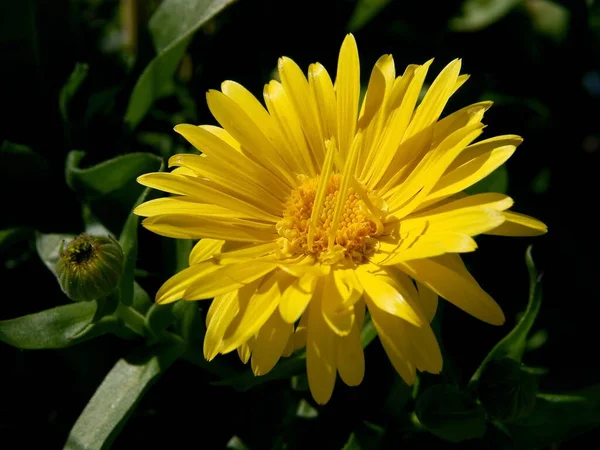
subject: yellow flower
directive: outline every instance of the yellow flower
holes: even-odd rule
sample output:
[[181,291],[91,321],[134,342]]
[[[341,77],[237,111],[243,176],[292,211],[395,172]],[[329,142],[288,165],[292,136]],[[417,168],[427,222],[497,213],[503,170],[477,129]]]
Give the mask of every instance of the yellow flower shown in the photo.
[[501,309],[470,275],[458,254],[476,250],[475,235],[531,236],[546,233],[546,225],[533,218],[509,211],[513,199],[498,193],[467,195],[461,191],[490,174],[511,156],[523,139],[514,135],[499,136],[473,143],[485,127],[480,121],[492,102],[476,103],[439,119],[448,99],[469,77],[460,74],[461,60],[454,60],[442,70],[418,105],[418,101],[431,60],[422,65],[411,65],[397,78],[392,55],[383,55],[373,68],[364,100],[360,103],[359,57],[354,37],[348,34],[341,47],[335,85],[322,64],[311,64],[307,78],[291,58],[280,58],[278,66],[281,82],[272,81],[264,87],[265,108],[247,89],[232,81],[224,81],[221,91],[208,91],[207,104],[221,127],[181,124],[174,129],[204,154],[178,154],[169,159],[173,172],[141,175],[139,183],[176,195],[147,202],[135,209],[147,229],[168,237],[200,239],[189,256],[190,267],[170,278],[157,293],[157,303],[215,298],[208,312],[204,351],[207,359],[236,350],[243,362],[249,361],[256,376],[268,373],[281,357],[305,347],[309,385],[314,399],[322,405],[330,399],[338,372],[344,383],[354,386],[362,383],[365,361],[359,337],[367,310],[393,366],[408,384],[414,383],[416,370],[440,373],[443,359],[430,325],[439,295],[475,317],[497,326],[505,322]]

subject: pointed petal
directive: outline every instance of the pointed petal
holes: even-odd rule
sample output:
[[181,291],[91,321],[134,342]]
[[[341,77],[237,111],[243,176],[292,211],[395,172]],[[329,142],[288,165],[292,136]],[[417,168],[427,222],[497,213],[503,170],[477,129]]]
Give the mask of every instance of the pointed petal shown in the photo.
[[318,277],[309,274],[296,278],[283,294],[279,306],[279,311],[284,321],[291,324],[295,323],[304,312],[314,294],[317,285]]
[[220,269],[220,267],[212,261],[206,261],[191,266],[181,271],[165,282],[157,292],[155,301],[159,304],[167,304],[183,298],[185,292],[188,287],[199,280]]
[[360,91],[360,69],[358,51],[355,39],[352,34],[348,34],[344,40],[340,51],[335,85],[337,104],[337,140],[341,156],[345,159],[349,153],[355,135],[358,115],[358,106]]
[[222,267],[219,270],[211,272],[202,277],[195,280],[194,284],[188,287],[184,293],[184,299],[189,300],[194,300],[210,298],[239,288],[272,272],[276,267],[275,263],[258,261],[251,264],[247,263],[234,264]]
[[322,311],[324,320],[335,334],[339,336],[346,336],[351,332],[355,319],[354,306],[344,306],[344,299],[340,294],[335,282],[333,273],[325,278],[322,297]]
[[203,348],[205,357],[209,362],[219,353],[222,343],[223,338],[228,328],[232,321],[238,313],[240,309],[238,298],[238,291],[237,290],[216,297],[210,307],[210,318],[205,335]]
[[280,301],[281,295],[294,279],[283,271],[278,270],[265,278],[250,301],[239,325],[233,335],[224,342],[222,353],[227,353],[233,350],[258,332],[259,330],[276,309]]
[[309,307],[309,313],[306,342],[307,371],[309,386],[314,399],[317,403],[322,405],[327,403],[331,397],[334,388],[336,376],[336,353],[335,336],[325,322],[321,310],[321,297],[320,295],[312,301]]
[[408,385],[412,385],[416,377],[416,373],[414,365],[410,362],[409,357],[408,341],[403,331],[403,320],[385,312],[375,305],[371,299],[367,297],[366,300],[368,309],[371,315],[371,319],[377,331],[379,338],[390,361],[398,373]]
[[447,254],[433,258],[409,261],[399,263],[397,267],[435,292],[439,295],[475,317],[493,325],[502,325],[505,320],[504,314],[496,302],[484,291],[470,274],[458,255]]
[[542,222],[532,217],[511,211],[502,212],[506,221],[498,227],[487,232],[486,234],[505,236],[537,236],[545,234],[547,231],[547,226]]
[[189,258],[189,265],[191,266],[210,259],[215,254],[221,251],[222,248],[226,241],[221,240],[206,238],[207,239],[202,239],[195,244],[190,253]]
[[422,322],[418,314],[413,309],[401,293],[382,279],[364,270],[357,270],[356,274],[362,285],[367,296],[371,299],[372,303],[383,311],[412,323],[417,326],[421,326]]
[[361,328],[364,320],[365,304],[361,302],[355,306],[355,313],[357,316],[351,331],[348,336],[337,338],[337,350],[336,354],[337,360],[337,370],[345,384],[352,386],[358,386],[362,381],[364,376],[365,366],[364,354],[360,338]]
[[253,372],[256,376],[265,375],[274,367],[285,349],[290,337],[294,330],[294,325],[283,321],[279,312],[275,310],[271,316],[259,330],[253,343],[252,348],[253,350],[251,363]]

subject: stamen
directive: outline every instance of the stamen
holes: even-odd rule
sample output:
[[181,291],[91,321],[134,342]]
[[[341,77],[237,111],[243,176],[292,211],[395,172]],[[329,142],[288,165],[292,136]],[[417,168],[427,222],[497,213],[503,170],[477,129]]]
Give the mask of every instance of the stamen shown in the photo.
[[319,217],[324,204],[328,186],[330,181],[330,177],[333,169],[333,164],[334,156],[337,152],[335,137],[325,143],[327,149],[321,175],[311,213],[307,242],[308,250],[313,251],[314,237],[316,230]]
[[339,226],[341,215],[348,196],[348,192],[351,181],[354,177],[354,172],[356,167],[358,151],[362,143],[362,132],[357,133],[345,164],[334,212],[332,223],[329,231],[328,250],[332,250],[334,245],[336,236]]

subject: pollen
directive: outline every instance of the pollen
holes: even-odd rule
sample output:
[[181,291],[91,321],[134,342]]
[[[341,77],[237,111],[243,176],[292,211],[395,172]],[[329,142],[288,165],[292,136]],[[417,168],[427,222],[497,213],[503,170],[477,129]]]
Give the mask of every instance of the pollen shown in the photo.
[[316,221],[312,242],[309,242],[309,233],[313,208],[318,207],[315,203],[319,177],[304,180],[302,184],[291,193],[286,203],[282,220],[277,225],[277,231],[281,237],[280,241],[283,252],[286,256],[303,254],[316,256],[322,263],[332,264],[344,259],[348,259],[358,263],[364,262],[376,249],[378,242],[376,238],[380,230],[379,221],[371,212],[355,190],[351,187],[348,191],[336,229],[333,232],[335,210],[340,187],[341,175],[333,174],[327,186],[325,198]]

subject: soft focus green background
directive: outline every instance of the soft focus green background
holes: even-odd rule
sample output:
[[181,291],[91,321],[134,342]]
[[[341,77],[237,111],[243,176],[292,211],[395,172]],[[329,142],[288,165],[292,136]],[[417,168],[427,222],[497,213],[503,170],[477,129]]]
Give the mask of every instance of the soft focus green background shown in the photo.
[[[0,127],[0,190],[2,197],[0,220],[0,321],[70,303],[36,253],[34,232],[78,234],[85,229],[80,202],[85,199],[110,231],[117,235],[142,188],[118,178],[98,178],[92,188],[78,186],[77,167],[89,167],[118,155],[144,151],[162,158],[191,149],[171,128],[181,122],[214,124],[203,95],[228,78],[241,83],[258,96],[273,74],[279,56],[289,56],[304,68],[318,60],[334,75],[339,47],[345,34],[352,30],[358,42],[363,82],[367,81],[373,63],[384,53],[393,53],[398,73],[409,63],[422,63],[434,56],[433,74],[455,57],[463,58],[463,71],[473,75],[446,108],[452,110],[484,99],[495,101],[485,120],[487,137],[502,133],[518,133],[526,139],[504,168],[494,174],[483,188],[506,192],[516,200],[515,209],[547,222],[550,232],[540,239],[479,237],[480,250],[464,258],[475,276],[506,311],[507,325],[495,329],[445,304],[441,324],[445,361],[444,375],[421,379],[427,385],[453,381],[463,386],[495,343],[508,333],[527,304],[529,284],[523,254],[530,243],[539,272],[544,272],[542,306],[523,362],[548,371],[539,378],[540,391],[565,392],[600,384],[597,319],[600,241],[598,237],[598,176],[600,157],[600,13],[599,1],[487,0],[394,2],[387,0],[281,1],[123,0],[6,0],[0,3],[0,100],[4,112]],[[315,407],[302,375],[262,384],[246,392],[211,384],[220,378],[188,362],[177,361],[146,394],[111,448],[120,449],[162,445],[168,448],[342,448],[354,433],[346,448],[513,448],[490,427],[485,438],[454,444],[415,430],[407,413],[413,406],[409,391],[394,372],[376,338],[366,351],[366,377],[361,387],[349,388],[339,382],[330,405]],[[61,448],[79,415],[114,363],[140,346],[138,340],[124,341],[111,334],[62,350],[20,350],[0,343],[0,448]],[[587,395],[587,404],[540,419],[536,432],[543,447],[567,449],[588,448],[587,439],[598,442],[600,433],[590,429],[600,423],[600,395],[597,387]],[[137,261],[137,281],[151,295],[180,265],[187,246],[141,230]],[[149,157],[128,170],[133,174],[157,169],[157,160]],[[250,371],[232,356],[221,358],[236,372]],[[69,186],[65,180],[66,155],[74,149],[86,154],[70,154]],[[209,302],[196,304],[205,313]]]

